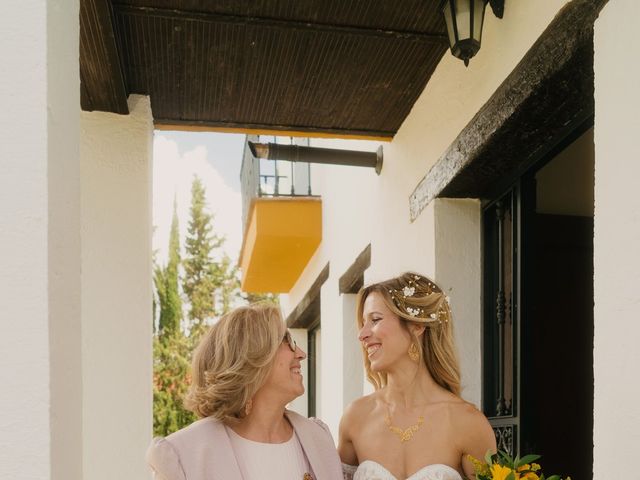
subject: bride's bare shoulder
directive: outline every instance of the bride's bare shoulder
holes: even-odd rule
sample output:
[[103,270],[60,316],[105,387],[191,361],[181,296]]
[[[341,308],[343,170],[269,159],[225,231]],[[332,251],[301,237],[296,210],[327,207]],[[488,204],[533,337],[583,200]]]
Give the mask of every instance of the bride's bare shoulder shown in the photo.
[[437,401],[432,404],[433,409],[432,413],[436,413],[439,418],[448,423],[450,427],[457,429],[465,429],[465,427],[477,428],[479,424],[487,423],[486,417],[475,405],[465,400],[450,392],[444,392]]
[[468,440],[472,444],[478,444],[483,445],[482,456],[488,448],[492,448],[495,444],[495,437],[492,429],[485,415],[473,404],[463,400],[450,403],[452,424],[457,434],[457,438],[463,438]]
[[351,426],[365,420],[373,411],[378,403],[379,392],[374,392],[374,393],[358,398],[349,404],[344,411],[342,419],[342,423],[346,426]]

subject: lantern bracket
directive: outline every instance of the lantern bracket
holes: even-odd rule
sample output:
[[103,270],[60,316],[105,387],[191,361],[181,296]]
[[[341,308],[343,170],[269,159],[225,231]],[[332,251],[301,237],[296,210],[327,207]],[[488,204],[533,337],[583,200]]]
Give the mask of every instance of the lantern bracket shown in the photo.
[[504,0],[489,0],[489,3],[495,16],[498,18],[502,19],[504,14]]

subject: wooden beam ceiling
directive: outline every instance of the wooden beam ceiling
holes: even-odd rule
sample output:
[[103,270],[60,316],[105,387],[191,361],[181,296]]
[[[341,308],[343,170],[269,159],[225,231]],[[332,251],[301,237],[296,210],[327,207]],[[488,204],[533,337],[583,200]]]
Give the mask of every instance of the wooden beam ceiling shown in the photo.
[[100,110],[123,114],[128,114],[127,95],[112,23],[111,6],[109,0],[81,0],[80,5],[80,64],[81,86],[81,103],[82,109],[87,111]]
[[404,0],[373,2],[361,0],[301,0],[297,2],[270,0],[263,2],[148,0],[81,0],[81,58],[83,108],[123,113],[123,98],[132,93],[150,95],[155,122],[165,128],[246,129],[379,138],[391,138],[405,119],[447,48],[444,23],[438,8],[439,0]]

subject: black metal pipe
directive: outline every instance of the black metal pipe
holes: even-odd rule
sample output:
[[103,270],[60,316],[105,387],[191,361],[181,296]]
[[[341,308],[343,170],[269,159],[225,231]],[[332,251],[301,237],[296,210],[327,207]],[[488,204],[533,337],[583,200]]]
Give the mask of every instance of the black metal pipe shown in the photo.
[[287,145],[272,143],[265,144],[261,143],[256,143],[249,141],[248,145],[254,157],[275,160],[281,160],[293,162],[298,162],[365,167],[374,168],[377,174],[380,174],[383,162],[383,152],[381,145],[376,152],[368,152],[312,147],[293,145]]

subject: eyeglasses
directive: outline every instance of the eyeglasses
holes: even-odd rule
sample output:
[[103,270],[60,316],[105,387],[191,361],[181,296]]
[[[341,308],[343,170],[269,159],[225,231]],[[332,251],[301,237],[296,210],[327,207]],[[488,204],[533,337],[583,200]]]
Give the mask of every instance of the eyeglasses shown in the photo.
[[283,341],[287,341],[286,342],[291,350],[295,353],[297,349],[297,345],[290,332],[287,330],[283,338]]

